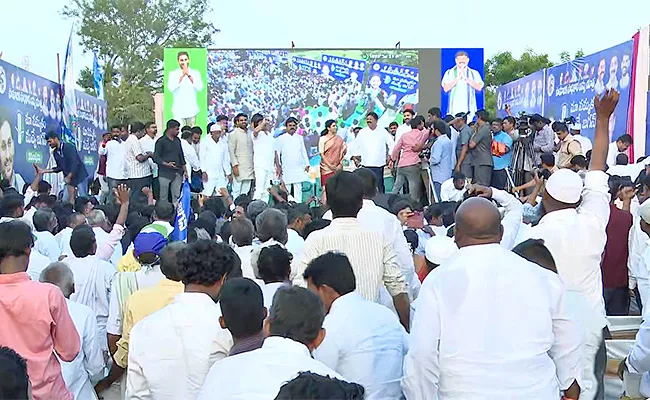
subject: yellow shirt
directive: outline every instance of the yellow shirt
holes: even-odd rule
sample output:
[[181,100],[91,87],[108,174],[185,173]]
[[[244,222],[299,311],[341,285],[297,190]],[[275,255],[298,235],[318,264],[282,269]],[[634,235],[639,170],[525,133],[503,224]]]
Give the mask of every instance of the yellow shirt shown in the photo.
[[123,257],[119,260],[117,268],[118,272],[135,272],[141,269],[141,265],[135,257],[133,251],[129,249]]
[[569,135],[564,139],[566,140],[561,141],[560,148],[557,153],[556,166],[559,168],[569,168],[571,159],[577,155],[582,155],[582,152],[580,142],[574,139],[573,135]]
[[126,368],[128,359],[128,345],[130,332],[134,325],[138,322],[154,312],[160,310],[173,301],[175,296],[183,292],[184,288],[183,283],[164,279],[155,286],[150,288],[139,290],[131,295],[126,302],[122,337],[117,344],[118,349],[114,355],[115,362],[122,368]]

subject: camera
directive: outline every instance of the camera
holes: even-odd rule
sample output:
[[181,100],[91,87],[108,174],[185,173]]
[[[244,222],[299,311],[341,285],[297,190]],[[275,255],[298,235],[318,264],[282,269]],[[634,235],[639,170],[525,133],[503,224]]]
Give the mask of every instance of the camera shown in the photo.
[[538,175],[541,179],[546,180],[548,180],[549,179],[551,175],[551,171],[550,171],[547,169],[543,168],[538,170]]
[[577,121],[575,117],[573,116],[568,116],[562,121],[567,125],[571,125],[576,124]]

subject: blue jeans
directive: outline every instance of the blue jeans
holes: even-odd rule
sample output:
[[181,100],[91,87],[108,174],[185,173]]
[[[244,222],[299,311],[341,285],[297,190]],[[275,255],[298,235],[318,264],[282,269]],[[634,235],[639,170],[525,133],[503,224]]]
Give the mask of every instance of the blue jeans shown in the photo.
[[[87,196],[88,194],[88,182],[87,178],[83,180],[76,186],[77,192],[77,196]],[[62,195],[62,200],[63,202],[67,202],[70,200],[69,195],[68,187],[72,185],[65,184]]]
[[441,202],[441,183],[439,182],[435,182],[434,180],[433,184],[433,188],[435,195],[435,201],[437,202]]

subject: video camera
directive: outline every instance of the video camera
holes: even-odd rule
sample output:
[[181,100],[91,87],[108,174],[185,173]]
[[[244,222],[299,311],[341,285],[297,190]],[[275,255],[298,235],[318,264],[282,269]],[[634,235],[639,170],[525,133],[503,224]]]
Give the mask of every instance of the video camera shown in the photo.
[[531,128],[530,130],[529,122],[530,116],[525,113],[525,111],[519,112],[519,116],[517,120],[517,129],[519,132],[520,136],[525,136],[531,133]]

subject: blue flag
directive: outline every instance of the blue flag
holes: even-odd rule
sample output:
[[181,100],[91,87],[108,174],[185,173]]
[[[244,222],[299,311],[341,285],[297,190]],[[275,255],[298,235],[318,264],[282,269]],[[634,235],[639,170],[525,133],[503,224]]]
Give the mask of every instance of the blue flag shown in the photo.
[[63,141],[70,143],[76,146],[77,145],[74,132],[78,127],[75,90],[75,82],[73,65],[72,46],[72,38],[73,28],[71,28],[70,34],[67,47],[64,65],[63,76],[61,88],[62,94],[62,137]]
[[94,86],[97,94],[97,98],[104,101],[104,94],[103,73],[99,65],[96,51],[94,51],[93,70]]
[[191,194],[189,182],[185,180],[182,185],[181,194],[177,207],[176,217],[174,221],[174,230],[171,235],[171,241],[187,241],[189,216],[191,215]]

